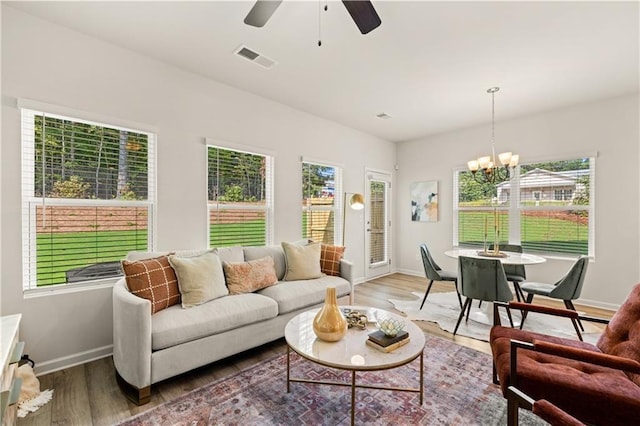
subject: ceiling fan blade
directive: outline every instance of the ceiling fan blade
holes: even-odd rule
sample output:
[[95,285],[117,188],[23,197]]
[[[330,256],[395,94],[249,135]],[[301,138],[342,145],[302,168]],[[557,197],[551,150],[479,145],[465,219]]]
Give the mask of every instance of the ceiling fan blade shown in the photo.
[[373,6],[371,1],[359,0],[343,0],[342,2],[346,8],[362,34],[366,34],[381,25],[381,20]]
[[275,11],[279,6],[283,0],[257,0],[245,18],[244,21],[245,24],[257,27],[263,27],[270,18]]

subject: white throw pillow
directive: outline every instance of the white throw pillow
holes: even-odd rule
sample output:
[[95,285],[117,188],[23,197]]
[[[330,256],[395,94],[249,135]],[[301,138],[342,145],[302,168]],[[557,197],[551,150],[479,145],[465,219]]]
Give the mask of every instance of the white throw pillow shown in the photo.
[[199,305],[213,299],[228,295],[228,290],[226,286],[225,279],[220,259],[214,252],[209,252],[195,257],[181,257],[174,255],[169,256],[169,262],[175,271],[178,279],[178,285],[181,295],[182,308],[186,308]]
[[285,253],[286,265],[285,281],[304,280],[322,277],[320,265],[321,247],[321,243],[314,243],[303,246],[298,245],[294,243],[282,242],[282,246]]

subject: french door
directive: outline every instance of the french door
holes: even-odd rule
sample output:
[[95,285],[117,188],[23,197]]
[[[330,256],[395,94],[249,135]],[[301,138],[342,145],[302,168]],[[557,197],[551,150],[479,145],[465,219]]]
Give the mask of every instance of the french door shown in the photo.
[[391,174],[374,171],[366,171],[366,194],[365,198],[367,205],[365,212],[365,221],[366,225],[365,240],[366,265],[365,272],[366,278],[370,279],[390,273],[391,269],[390,260],[390,241],[391,219],[390,215],[391,199]]

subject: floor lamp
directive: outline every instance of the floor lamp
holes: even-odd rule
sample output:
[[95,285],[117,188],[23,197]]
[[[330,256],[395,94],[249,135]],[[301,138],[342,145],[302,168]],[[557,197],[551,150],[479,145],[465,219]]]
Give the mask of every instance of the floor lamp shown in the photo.
[[344,195],[343,211],[342,232],[342,245],[345,246],[345,239],[346,219],[347,203],[347,199],[348,195],[352,195],[351,196],[348,201],[349,207],[354,210],[361,210],[364,208],[365,200],[363,195],[358,193],[349,193],[345,192]]

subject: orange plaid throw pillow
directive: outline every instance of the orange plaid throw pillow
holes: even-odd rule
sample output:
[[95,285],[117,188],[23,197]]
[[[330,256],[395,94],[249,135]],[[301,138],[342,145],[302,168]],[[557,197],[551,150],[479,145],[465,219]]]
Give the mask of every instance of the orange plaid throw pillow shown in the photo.
[[321,247],[321,256],[320,261],[321,271],[327,275],[336,276],[340,276],[340,261],[343,257],[345,249],[345,247],[341,246],[337,246],[322,244]]
[[168,256],[160,256],[160,257],[131,262],[126,260],[122,260],[122,266],[125,274],[127,286],[130,292],[135,295],[151,301],[152,315],[172,305],[180,303],[180,295],[177,278],[174,270],[169,263]]

